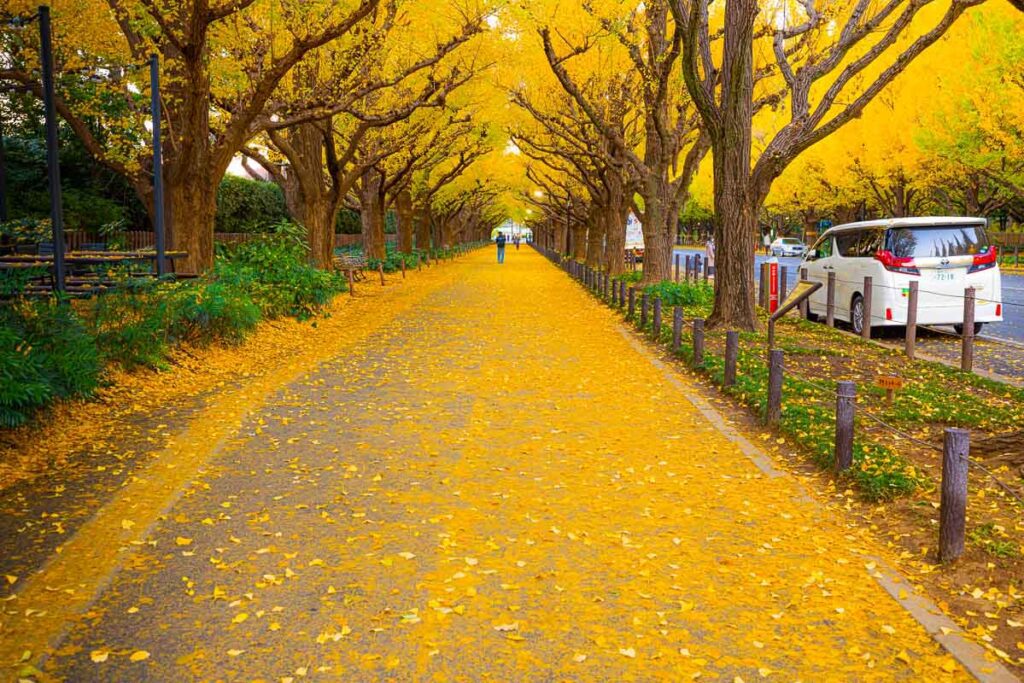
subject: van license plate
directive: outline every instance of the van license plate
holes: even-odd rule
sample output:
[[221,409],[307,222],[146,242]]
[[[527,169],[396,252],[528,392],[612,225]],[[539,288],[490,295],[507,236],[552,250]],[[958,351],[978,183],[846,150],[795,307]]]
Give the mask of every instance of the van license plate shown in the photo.
[[948,282],[952,282],[956,280],[956,273],[952,271],[934,270],[932,279],[937,281]]

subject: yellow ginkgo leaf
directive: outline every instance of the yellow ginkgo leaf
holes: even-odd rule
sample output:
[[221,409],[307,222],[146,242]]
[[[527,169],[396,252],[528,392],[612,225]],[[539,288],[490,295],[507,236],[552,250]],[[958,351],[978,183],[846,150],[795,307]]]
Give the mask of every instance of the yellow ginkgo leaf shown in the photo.
[[248,613],[243,612],[238,614],[232,619],[232,623],[239,624],[247,620],[249,617]]
[[192,544],[192,539],[178,536],[175,540],[176,545],[181,546],[188,546]]
[[104,649],[98,649],[90,652],[90,657],[91,661],[97,663],[101,663],[107,661],[109,657],[109,651]]
[[133,662],[138,662],[146,660],[150,657],[150,652],[143,650],[137,650],[130,655],[129,659]]

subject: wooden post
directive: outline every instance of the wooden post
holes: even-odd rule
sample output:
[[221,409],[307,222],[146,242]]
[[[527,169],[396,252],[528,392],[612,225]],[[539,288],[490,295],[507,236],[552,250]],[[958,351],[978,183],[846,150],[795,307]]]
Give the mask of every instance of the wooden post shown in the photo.
[[957,428],[946,428],[944,434],[942,475],[941,486],[938,557],[940,562],[948,562],[956,559],[963,553],[965,541],[965,525],[968,489],[969,447],[969,431]]
[[962,335],[962,348],[961,369],[965,372],[971,372],[973,368],[974,346],[975,308],[975,290],[972,286],[965,289],[963,324]]
[[779,306],[784,302],[786,298],[788,285],[788,267],[784,265],[780,265],[779,270]]
[[385,286],[385,277],[382,263],[379,263],[378,266],[379,275],[380,275],[381,286]]
[[784,359],[783,350],[773,349],[769,353],[768,399],[765,418],[768,425],[777,426],[781,420],[781,409],[784,365]]
[[619,307],[621,308],[626,305],[626,285],[625,280],[619,280]]
[[629,319],[633,319],[635,315],[635,310],[636,306],[635,297],[636,292],[635,288],[631,286],[628,291],[628,309],[627,316]]
[[701,255],[695,253],[694,258],[694,269],[693,276],[695,285],[699,281],[700,277],[701,269]]
[[[802,318],[806,319],[809,311],[809,307],[808,298],[805,297],[799,305],[800,314]],[[800,280],[806,280],[808,276],[808,272],[806,268],[800,268]]]
[[613,289],[614,284],[609,274],[607,272],[604,276],[604,296],[605,300],[609,300],[610,289]]
[[872,321],[873,289],[873,280],[872,276],[865,276],[863,286],[864,290],[863,295],[863,302],[864,318],[862,328],[862,337],[865,339],[871,339]]
[[724,378],[723,387],[733,387],[736,383],[738,352],[738,331],[727,331],[726,338]]
[[347,272],[348,283],[350,294],[350,296],[355,296],[354,287],[354,280],[353,269],[349,269]]
[[848,381],[839,381],[837,385],[835,436],[835,467],[836,473],[841,473],[852,466],[853,452],[856,386],[854,382]]
[[691,278],[692,262],[692,254],[685,254],[685,263],[684,278],[686,283],[689,283]]
[[673,336],[672,349],[674,353],[678,353],[681,347],[681,339],[683,319],[683,309],[679,306],[673,306]]
[[834,271],[829,271],[827,280],[826,324],[830,327],[835,327],[835,322],[834,316],[835,310],[835,294],[836,276]]
[[420,256],[417,252],[416,257],[416,269],[418,273],[421,269],[422,261]]
[[661,307],[661,301],[660,297],[655,297],[653,301],[653,314],[652,327],[653,337],[655,340],[659,340],[661,335],[662,314]]
[[704,319],[694,319],[693,324],[692,340],[693,342],[693,363],[694,367],[702,367],[704,363],[704,349],[705,345],[704,328]]
[[648,296],[646,291],[641,291],[641,305],[639,326],[641,330],[646,327],[648,320]]
[[919,284],[916,280],[909,283],[909,288],[907,310],[907,319],[905,339],[905,352],[907,357],[911,359],[915,358],[916,335],[917,323],[918,293]]
[[674,280],[677,284],[680,279],[680,254],[676,253],[674,255]]
[[703,279],[706,284],[709,281],[710,271],[710,259],[704,257],[703,262]]
[[758,300],[761,307],[766,310],[768,309],[769,293],[769,264],[765,262],[761,264],[759,278],[759,283]]
[[406,264],[405,257],[403,254],[401,260],[401,264],[402,280],[406,279]]

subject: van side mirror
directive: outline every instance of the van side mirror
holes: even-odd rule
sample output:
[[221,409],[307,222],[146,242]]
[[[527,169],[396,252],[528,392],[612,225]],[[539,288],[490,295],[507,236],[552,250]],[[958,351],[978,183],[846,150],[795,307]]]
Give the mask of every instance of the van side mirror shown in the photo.
[[808,249],[805,253],[805,260],[816,260],[818,257],[818,250],[811,248],[813,249]]

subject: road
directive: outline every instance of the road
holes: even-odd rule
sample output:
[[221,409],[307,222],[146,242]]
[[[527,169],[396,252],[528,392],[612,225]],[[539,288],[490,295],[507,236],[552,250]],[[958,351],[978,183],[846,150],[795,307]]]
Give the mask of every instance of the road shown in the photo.
[[[282,385],[248,397],[245,417],[202,421],[202,430],[147,458],[144,472],[126,483],[113,503],[68,537],[41,570],[12,571],[14,597],[1,602],[0,660],[38,663],[47,674],[32,679],[77,681],[306,680],[725,680],[968,680],[968,674],[903,607],[917,599],[911,588],[884,590],[875,560],[891,552],[814,503],[799,480],[752,459],[722,431],[723,419],[692,400],[693,380],[661,367],[621,330],[620,319],[532,250],[523,249],[496,265],[493,250],[480,250],[457,263],[459,279],[429,291],[400,314],[386,307],[367,313],[379,324],[371,335],[324,348],[315,365]],[[18,539],[0,538],[1,557]]]
[[[987,325],[983,334],[994,339],[1004,339],[1024,344],[1024,276],[1003,273],[1002,278],[1004,310],[1004,321]],[[800,258],[785,257],[779,259],[780,264],[787,266],[789,273],[789,286],[795,281],[795,274],[799,272]],[[760,265],[769,258],[760,252],[755,257],[755,278],[759,271]],[[675,253],[686,254],[703,254],[703,252],[690,249],[683,249],[677,248]]]

